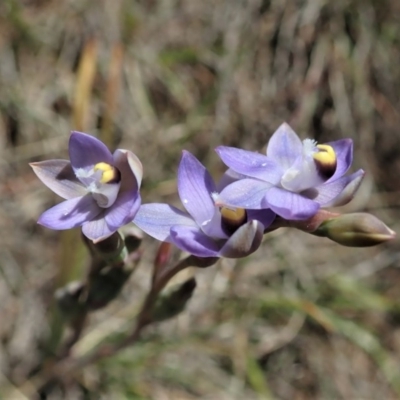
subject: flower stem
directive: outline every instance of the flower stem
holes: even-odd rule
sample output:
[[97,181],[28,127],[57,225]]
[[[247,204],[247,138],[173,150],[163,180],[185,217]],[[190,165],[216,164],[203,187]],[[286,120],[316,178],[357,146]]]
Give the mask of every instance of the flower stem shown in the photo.
[[200,258],[193,256],[188,256],[171,267],[167,267],[163,269],[157,274],[137,316],[135,325],[132,332],[115,345],[105,344],[101,344],[93,351],[89,353],[74,357],[69,351],[72,347],[79,339],[85,320],[79,321],[83,324],[77,327],[75,333],[66,347],[66,357],[60,360],[50,368],[42,370],[40,374],[34,377],[29,381],[25,382],[19,390],[30,398],[59,380],[69,377],[81,369],[89,365],[117,354],[119,351],[135,344],[140,338],[144,328],[154,322],[152,318],[152,313],[157,300],[158,296],[162,290],[175,275],[186,268],[192,266],[203,268],[213,265],[219,259],[215,258]]

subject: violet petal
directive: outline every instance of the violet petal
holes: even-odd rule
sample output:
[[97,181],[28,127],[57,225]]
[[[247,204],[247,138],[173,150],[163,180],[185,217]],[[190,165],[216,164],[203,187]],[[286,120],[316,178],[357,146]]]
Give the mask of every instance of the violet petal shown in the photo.
[[244,257],[252,253],[258,249],[261,243],[263,236],[264,226],[260,221],[252,220],[241,226],[227,241],[221,249],[219,255],[228,258],[239,258]]
[[222,191],[216,198],[216,204],[221,206],[225,205],[244,208],[255,209],[265,208],[264,205],[264,199],[267,192],[272,185],[268,183],[254,179],[247,178],[235,182],[229,185],[225,188]]
[[299,193],[302,191],[316,186],[322,184],[325,180],[319,173],[316,166],[312,156],[299,155],[298,157],[291,167],[287,170],[285,172],[281,180],[281,187],[289,191]]
[[171,227],[171,242],[175,244],[180,249],[188,252],[193,255],[201,257],[213,257],[218,256],[219,251],[220,247],[216,241],[207,236],[197,227],[193,227],[187,226],[180,225]]
[[98,163],[103,162],[113,166],[113,157],[106,145],[96,138],[90,135],[80,132],[73,131],[71,134],[69,142],[69,155],[74,172],[78,169],[86,169],[91,168]]
[[266,153],[269,158],[277,163],[284,170],[288,169],[294,163],[296,159],[302,152],[302,143],[300,139],[290,126],[286,123],[282,123],[279,127],[274,133],[270,139],[268,144]]
[[214,214],[210,221],[205,221],[200,227],[205,234],[213,238],[223,239],[227,239],[228,235],[223,231],[221,223],[221,213],[218,206],[214,208]]
[[69,161],[67,160],[46,160],[46,161],[31,163],[30,165],[35,173],[42,182],[54,192],[61,197],[65,199],[70,199],[76,197],[81,197],[87,193],[86,189],[76,177]]
[[84,235],[95,243],[100,241],[110,236],[117,230],[112,227],[109,227],[104,217],[103,213],[96,218],[90,221],[85,223],[82,227],[82,231]]
[[132,221],[136,214],[139,208],[141,203],[141,199],[139,194],[136,190],[131,192],[125,192],[120,194],[117,199],[112,206],[105,210],[105,218],[108,226],[116,230],[122,226]]
[[90,194],[87,195],[67,200],[51,208],[43,213],[39,218],[38,223],[50,229],[59,230],[69,229],[80,226],[85,222],[95,218],[99,213],[100,215],[102,209],[98,207]]
[[119,196],[120,192],[119,193],[120,187],[120,182],[113,183],[103,184],[98,184],[96,188],[91,191],[93,197],[99,206],[103,208],[108,208],[114,205],[118,196]]
[[255,220],[259,221],[264,225],[264,229],[268,228],[275,219],[276,215],[272,210],[268,209],[264,209],[256,210],[252,209],[248,209],[246,210],[247,214],[247,219],[248,221]]
[[315,198],[313,200],[319,203],[324,207],[332,207],[341,206],[346,204],[351,201],[360,185],[362,180],[364,176],[364,170],[359,170],[352,174],[338,179],[333,182],[327,183],[316,188],[318,192],[318,196]]
[[280,181],[283,171],[276,162],[264,155],[254,152],[244,150],[232,147],[220,146],[215,149],[215,150],[223,162],[234,171],[245,176],[256,178],[276,185]]
[[178,190],[180,198],[184,206],[189,213],[199,225],[208,220],[211,219],[214,213],[214,203],[211,196],[216,190],[214,183],[210,175],[204,166],[190,153],[184,150],[183,152],[178,171]]
[[224,188],[230,184],[239,180],[242,179],[246,178],[246,176],[238,173],[229,168],[222,176],[218,183],[216,188],[217,192],[221,192]]
[[113,155],[114,162],[114,166],[118,169],[121,174],[121,191],[132,190],[139,190],[141,183],[143,172],[142,164],[135,154],[127,150],[117,149]]
[[317,212],[320,207],[320,205],[314,201],[307,198],[299,194],[287,191],[279,188],[273,187],[267,193],[266,198],[269,208],[284,219],[291,220],[302,220],[310,218]]
[[149,235],[160,241],[166,241],[169,239],[171,226],[182,225],[196,227],[197,225],[189,215],[174,207],[167,204],[158,203],[142,204],[132,222]]

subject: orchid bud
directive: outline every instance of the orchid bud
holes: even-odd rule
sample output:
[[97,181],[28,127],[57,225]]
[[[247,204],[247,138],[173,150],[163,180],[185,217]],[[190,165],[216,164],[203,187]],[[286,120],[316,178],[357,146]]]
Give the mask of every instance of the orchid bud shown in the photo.
[[160,322],[174,317],[183,311],[187,303],[192,296],[194,291],[196,287],[196,282],[194,278],[190,278],[190,279],[181,284],[174,287],[169,291],[165,294],[161,295],[157,302],[152,314],[152,320],[156,322]]
[[122,229],[122,233],[124,237],[125,246],[128,253],[131,254],[138,251],[143,240],[143,232],[141,231],[137,228],[132,225],[128,226],[126,226]]
[[190,266],[200,268],[207,268],[214,265],[219,259],[220,258],[214,257],[200,257],[192,255],[188,257],[186,262],[187,266]]
[[67,285],[56,290],[55,294],[55,298],[60,310],[65,317],[73,318],[81,314],[86,311],[86,305],[81,299],[82,295],[85,290],[85,283],[78,281],[71,281]]
[[87,297],[85,300],[88,310],[92,311],[103,308],[116,298],[121,292],[124,286],[132,274],[132,266],[123,264],[119,265],[107,266],[91,274],[88,289]]
[[314,235],[327,237],[336,242],[345,246],[354,247],[365,247],[377,245],[395,238],[396,233],[385,225],[381,220],[370,214],[366,213],[354,213],[352,214],[344,214],[325,221],[313,232]]
[[117,231],[110,236],[106,238],[101,241],[95,243],[82,234],[82,237],[84,242],[92,256],[95,256],[108,261],[119,261],[124,258],[124,252],[125,248],[124,237]]

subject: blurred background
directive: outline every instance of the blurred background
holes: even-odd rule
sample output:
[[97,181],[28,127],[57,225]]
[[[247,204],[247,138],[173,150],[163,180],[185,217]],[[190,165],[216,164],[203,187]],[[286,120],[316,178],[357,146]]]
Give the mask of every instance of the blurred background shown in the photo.
[[[143,201],[178,204],[175,178],[182,148],[193,152],[218,179],[225,169],[213,150],[220,143],[262,152],[273,131],[285,120],[303,139],[310,136],[321,143],[347,137],[354,139],[354,169],[363,168],[367,174],[355,199],[340,211],[347,212],[364,211],[372,213],[399,232],[400,198],[400,3],[395,0],[269,0],[95,0],[0,0],[0,398],[7,400],[9,390],[20,386],[45,364],[47,355],[60,343],[62,326],[53,301],[54,290],[70,280],[84,276],[87,257],[76,232],[64,233],[51,231],[35,224],[40,213],[61,200],[37,180],[27,163],[52,158],[66,158],[70,130],[81,130],[99,137],[111,147],[128,148],[140,157],[144,166]],[[42,395],[41,399],[210,399],[400,399],[400,240],[368,249],[347,248],[296,230],[282,229],[268,235],[259,251],[244,260],[222,260],[211,268],[195,271],[198,286],[186,310],[175,319],[149,328],[138,345],[86,368],[66,385]],[[77,346],[83,354],[114,331],[127,331],[149,285],[151,263],[158,243],[145,237],[143,260],[120,297],[106,308],[93,314]]]

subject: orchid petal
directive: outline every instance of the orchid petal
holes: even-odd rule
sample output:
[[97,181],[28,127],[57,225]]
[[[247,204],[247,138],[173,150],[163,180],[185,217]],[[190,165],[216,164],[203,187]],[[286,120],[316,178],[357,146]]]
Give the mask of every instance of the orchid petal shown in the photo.
[[296,192],[298,193],[309,188],[322,184],[326,179],[321,176],[313,157],[314,150],[316,150],[315,143],[313,140],[307,139],[303,143],[302,153],[297,158],[290,168],[287,169],[283,175],[280,183],[283,188],[289,191]]
[[130,192],[125,192],[120,194],[114,204],[105,211],[105,219],[109,227],[113,227],[116,230],[122,226],[132,221],[136,214],[140,206],[141,202],[141,197],[137,191]]
[[319,203],[324,207],[335,207],[344,205],[351,201],[359,187],[363,178],[365,174],[363,170],[358,170],[358,171],[348,176],[345,176],[334,181],[320,186],[320,187],[315,188],[318,192],[318,196],[315,198],[313,200]]
[[78,169],[85,169],[91,168],[98,163],[103,162],[113,166],[113,157],[106,145],[96,138],[90,135],[80,132],[73,131],[71,134],[69,142],[69,155],[74,172]]
[[49,160],[45,161],[32,163],[30,165],[35,173],[42,182],[54,192],[61,197],[65,199],[71,199],[75,197],[81,197],[87,193],[86,189],[76,177],[69,161],[67,160]]
[[220,194],[216,198],[216,205],[224,205],[244,208],[255,209],[265,208],[264,205],[264,199],[267,192],[272,185],[268,183],[253,179],[247,178],[233,183],[224,188]]
[[317,212],[320,207],[318,203],[299,194],[287,191],[279,188],[273,187],[267,193],[266,198],[269,208],[284,219],[291,220],[302,220],[310,218]]
[[142,164],[136,155],[130,151],[121,149],[117,149],[113,155],[114,162],[114,166],[118,169],[121,174],[121,191],[130,190],[134,189],[137,190],[140,188],[143,172]]
[[218,207],[213,208],[215,209],[213,217],[208,221],[203,222],[203,223],[200,227],[202,230],[206,235],[216,239],[227,239],[228,235],[224,232],[222,228],[221,213]]
[[339,178],[345,174],[348,170],[352,164],[353,152],[353,141],[350,139],[343,139],[332,142],[326,144],[330,145],[334,149],[336,156],[337,161],[337,165],[336,170],[334,174],[327,182],[331,182]]
[[178,225],[171,228],[171,241],[179,248],[190,253],[191,254],[200,257],[213,257],[218,256],[219,251],[220,247],[217,242],[204,234],[198,227]]
[[56,230],[61,230],[74,228],[80,226],[85,222],[94,218],[101,213],[102,209],[97,206],[91,195],[86,195],[84,196],[67,200],[51,208],[43,213],[39,218],[38,223],[48,228]]
[[211,219],[214,213],[214,203],[211,196],[216,190],[214,183],[210,175],[204,166],[190,153],[184,150],[183,152],[178,171],[178,190],[180,198],[185,208],[200,226],[205,221]]
[[244,257],[252,253],[258,249],[261,243],[263,236],[264,226],[260,221],[252,220],[243,225],[231,236],[220,250],[219,255],[228,258],[239,258]]
[[102,214],[99,217],[92,220],[83,224],[82,231],[84,235],[95,243],[96,243],[110,236],[117,230],[112,227],[109,227]]
[[108,208],[112,206],[115,202],[119,194],[120,182],[115,182],[117,183],[99,184],[92,189],[89,186],[88,189],[92,194],[93,197],[97,203],[99,207]]
[[195,227],[197,225],[189,215],[174,207],[167,204],[155,203],[150,204],[143,204],[139,209],[133,221],[139,228],[149,235],[160,241],[168,241],[170,236],[170,230],[172,226],[178,225],[182,225]]
[[275,219],[276,215],[272,210],[268,209],[264,209],[256,210],[252,209],[248,209],[246,210],[247,214],[247,219],[248,221],[255,220],[259,221],[264,225],[264,229],[268,228]]
[[229,168],[222,176],[216,188],[216,192],[221,192],[224,188],[230,184],[239,180],[242,179],[246,178],[246,176],[238,173]]
[[259,179],[273,184],[277,184],[280,181],[283,171],[276,162],[264,155],[254,152],[244,150],[232,147],[220,146],[215,149],[215,150],[223,162],[234,171],[240,174],[250,177]]
[[298,156],[302,154],[302,143],[300,139],[290,126],[286,123],[282,123],[279,127],[274,133],[270,139],[268,144],[266,153],[269,158],[274,161],[284,170],[290,168],[295,161]]

